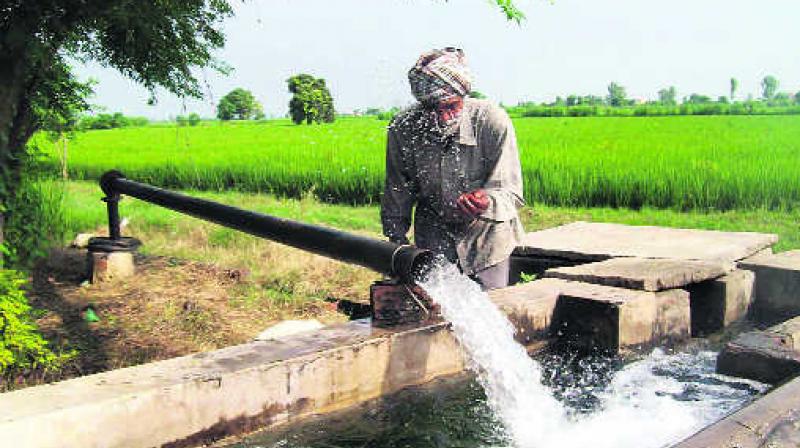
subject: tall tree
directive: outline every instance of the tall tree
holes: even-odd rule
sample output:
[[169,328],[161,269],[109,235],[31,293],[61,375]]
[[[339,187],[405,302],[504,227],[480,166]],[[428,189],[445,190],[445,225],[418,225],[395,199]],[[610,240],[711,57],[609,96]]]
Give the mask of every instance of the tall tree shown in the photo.
[[779,84],[778,79],[771,75],[768,75],[763,78],[761,82],[762,92],[762,98],[766,100],[770,100],[774,98],[774,97],[777,92]]
[[201,92],[198,81],[192,73],[192,68],[208,66],[224,70],[213,58],[211,52],[224,44],[224,38],[219,28],[221,21],[233,12],[226,0],[141,1],[115,0],[43,0],[39,1],[6,1],[0,8],[0,137],[0,202],[5,203],[19,182],[27,142],[33,133],[54,116],[68,117],[77,108],[86,108],[84,97],[88,86],[77,81],[66,61],[71,60],[87,61],[92,60],[113,68],[149,89],[152,97],[157,86],[179,95],[199,97]]
[[608,85],[608,90],[607,101],[610,106],[622,106],[627,104],[626,92],[624,87],[620,85],[615,82],[613,82]]
[[221,120],[247,120],[257,118],[263,115],[263,110],[261,105],[255,98],[251,92],[242,88],[236,88],[221,98],[217,108],[217,117]]
[[670,86],[670,87],[662,89],[658,91],[659,102],[664,105],[677,105],[676,95],[677,96],[676,88],[674,86]]
[[325,122],[328,123],[335,121],[335,111],[332,97],[323,78],[316,78],[308,74],[300,74],[290,77],[287,81],[289,92],[293,94],[289,104],[290,115],[294,124],[302,124],[305,120],[306,124]]
[[731,102],[735,102],[735,96],[736,92],[738,89],[739,83],[737,79],[731,76],[730,81],[730,98]]
[[[201,67],[209,67],[224,72],[228,67],[213,58],[212,52],[223,46],[225,40],[221,28],[222,20],[233,14],[228,0],[28,0],[8,0],[0,4],[0,211],[18,184],[26,155],[26,144],[34,132],[53,116],[69,116],[71,108],[86,109],[85,93],[89,86],[77,81],[66,61],[94,61],[117,70],[127,77],[145,86],[151,92],[151,101],[155,101],[155,88],[161,87],[179,96],[201,97],[201,88],[192,70]],[[494,0],[508,19],[519,22],[525,17],[512,0]],[[0,213],[0,231],[3,217]]]

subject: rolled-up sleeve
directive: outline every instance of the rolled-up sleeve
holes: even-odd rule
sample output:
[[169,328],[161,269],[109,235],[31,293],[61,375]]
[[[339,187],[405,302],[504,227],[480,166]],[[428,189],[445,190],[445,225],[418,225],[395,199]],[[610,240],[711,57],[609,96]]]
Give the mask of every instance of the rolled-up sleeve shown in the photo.
[[386,159],[386,170],[384,192],[381,201],[381,218],[384,235],[394,242],[408,244],[407,233],[411,224],[412,209],[415,202],[412,183],[403,162],[400,145],[394,131],[390,127],[387,134]]
[[484,188],[490,199],[489,207],[480,215],[483,219],[500,222],[509,221],[518,217],[517,208],[524,205],[522,186],[521,166],[515,133],[513,125],[507,114],[501,109],[490,112],[486,118],[486,131],[481,138],[483,144],[496,149],[496,161],[485,184]]

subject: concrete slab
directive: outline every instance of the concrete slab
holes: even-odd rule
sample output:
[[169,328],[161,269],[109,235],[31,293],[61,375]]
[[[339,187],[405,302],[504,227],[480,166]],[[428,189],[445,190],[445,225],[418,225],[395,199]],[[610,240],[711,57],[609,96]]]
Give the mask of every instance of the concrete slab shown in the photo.
[[714,424],[709,426],[678,444],[674,448],[794,448],[800,446],[800,377],[774,390],[745,407]]
[[512,285],[522,281],[522,274],[532,275],[536,278],[541,278],[546,270],[552,268],[575,265],[580,263],[578,261],[561,258],[553,258],[529,256],[511,256],[510,261],[509,284]]
[[727,344],[720,354],[717,361],[717,371],[723,374],[746,378],[773,384],[779,383],[800,374],[800,316],[764,331],[755,331],[742,334]]
[[598,349],[614,351],[628,351],[687,339],[690,335],[690,316],[689,293],[683,290],[675,289],[657,292],[640,291],[557,279],[543,279],[559,289],[559,300],[555,309],[551,331],[562,341],[574,344],[583,349]]
[[779,322],[800,315],[800,250],[772,254],[762,254],[745,259],[738,263],[739,267],[754,272],[756,278],[755,283],[755,298],[752,309],[753,316],[757,321],[768,324]]
[[689,285],[685,288],[690,294],[692,337],[700,337],[715,333],[735,322],[745,319],[754,298],[754,288],[755,276],[752,271],[742,270],[736,270],[719,278]]
[[544,274],[545,277],[558,278],[575,281],[649,291],[658,291],[683,287],[689,284],[717,278],[736,268],[733,263],[688,260],[664,259],[651,259],[634,257],[610,258],[604,261],[582,264],[577,266],[548,269]]
[[515,255],[555,257],[589,261],[597,261],[615,257],[661,258],[732,262],[752,255],[774,244],[778,239],[777,235],[745,232],[727,232],[645,226],[632,226],[617,224],[576,222],[570,224],[527,234],[515,251]]
[[560,283],[547,280],[539,280],[531,282],[519,284],[506,288],[489,291],[491,299],[509,318],[513,322],[517,332],[516,337],[519,342],[525,345],[531,344],[549,337],[553,315],[560,293]]

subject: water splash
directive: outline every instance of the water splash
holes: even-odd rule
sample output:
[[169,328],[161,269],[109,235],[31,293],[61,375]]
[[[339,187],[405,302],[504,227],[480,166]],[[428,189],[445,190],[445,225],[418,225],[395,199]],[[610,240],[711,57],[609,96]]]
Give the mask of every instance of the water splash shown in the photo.
[[[443,317],[452,323],[452,330],[467,355],[468,368],[475,373],[487,396],[487,404],[502,422],[511,441],[519,448],[560,447],[663,447],[679,441],[704,426],[721,418],[755,393],[765,391],[764,385],[713,374],[714,353],[709,352],[697,355],[666,355],[658,349],[644,360],[624,366],[602,389],[592,391],[595,404],[590,408],[572,412],[553,397],[553,390],[542,384],[542,366],[529,357],[524,348],[513,339],[514,329],[508,320],[476,283],[461,274],[456,267],[448,263],[441,263],[420,284],[440,307]],[[561,388],[559,395],[568,403],[571,394],[586,393],[585,383]],[[593,376],[590,367],[582,378]]]
[[541,368],[514,339],[514,329],[508,320],[476,283],[460,273],[454,265],[440,262],[419,284],[433,300],[440,305],[443,317],[452,324],[452,331],[467,355],[468,368],[475,373],[486,394],[489,406],[502,421],[507,431],[517,446],[524,447],[545,446],[548,436],[558,429],[565,418],[564,408],[541,382]]

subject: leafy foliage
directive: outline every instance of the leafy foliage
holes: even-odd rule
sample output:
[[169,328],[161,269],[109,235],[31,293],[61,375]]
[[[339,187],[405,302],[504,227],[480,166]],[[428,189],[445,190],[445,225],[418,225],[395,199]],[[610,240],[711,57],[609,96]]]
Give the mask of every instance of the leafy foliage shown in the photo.
[[662,89],[658,91],[659,103],[663,105],[677,105],[677,92],[674,86],[667,87],[669,88]]
[[224,38],[217,26],[233,12],[226,0],[146,1],[132,2],[125,0],[49,0],[28,2],[4,2],[0,19],[0,202],[6,203],[21,179],[27,140],[41,127],[57,129],[74,121],[75,114],[87,108],[85,97],[92,87],[75,79],[66,61],[71,60],[87,61],[92,60],[118,70],[124,75],[142,84],[150,90],[152,99],[156,87],[161,86],[178,95],[201,96],[199,84],[192,72],[192,68],[210,66],[223,71],[227,68],[212,57],[212,51],[224,44]]
[[261,104],[257,102],[252,92],[241,88],[235,88],[221,99],[217,107],[217,117],[221,120],[225,121],[230,120],[240,120],[259,119],[263,118],[263,110]]
[[335,111],[332,97],[323,78],[316,78],[308,74],[301,74],[290,77],[287,81],[289,92],[293,94],[289,104],[289,111],[292,121],[296,124],[302,124],[304,121],[306,124],[317,123],[332,123],[335,119]]
[[6,214],[5,239],[9,249],[4,259],[5,265],[25,269],[30,267],[35,260],[46,255],[50,247],[55,243],[60,243],[65,235],[66,224],[62,204],[64,197],[63,189],[59,188],[60,183],[42,183],[35,181],[28,177],[22,181],[21,185],[14,191],[14,195],[9,199]]
[[628,104],[627,96],[625,88],[616,82],[613,82],[608,85],[607,103],[611,106],[622,106]]
[[136,117],[126,116],[120,112],[116,112],[112,114],[102,113],[92,116],[85,116],[81,118],[77,125],[78,130],[87,130],[110,129],[129,127],[145,126],[149,124],[149,120],[145,117]]
[[41,336],[31,314],[32,310],[25,295],[23,288],[26,282],[24,276],[17,271],[6,269],[0,269],[0,375],[9,376],[16,372],[36,369],[51,370],[56,368],[69,356],[60,356],[51,351],[46,340]]
[[771,75],[768,75],[763,78],[761,82],[762,92],[762,98],[769,100],[773,99],[778,89],[779,84],[778,79]]

